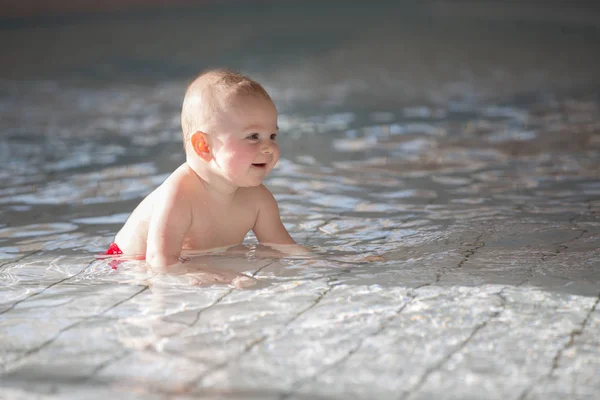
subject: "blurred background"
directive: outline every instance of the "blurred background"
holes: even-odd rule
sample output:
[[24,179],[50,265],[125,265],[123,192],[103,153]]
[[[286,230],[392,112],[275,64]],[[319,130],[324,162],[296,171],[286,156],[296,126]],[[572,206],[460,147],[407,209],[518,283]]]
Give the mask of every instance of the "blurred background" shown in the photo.
[[324,1],[156,0],[54,1],[2,1],[0,12],[1,77],[5,79],[82,79],[102,81],[145,81],[189,79],[203,68],[218,65],[264,74],[281,89],[300,97],[304,93],[314,105],[314,95],[329,97],[353,94],[367,95],[370,99],[352,100],[385,102],[446,101],[448,96],[478,96],[493,97],[544,90],[583,88],[597,82],[599,8],[586,1],[549,0],[544,2],[530,1],[448,0],[351,2],[332,0]]

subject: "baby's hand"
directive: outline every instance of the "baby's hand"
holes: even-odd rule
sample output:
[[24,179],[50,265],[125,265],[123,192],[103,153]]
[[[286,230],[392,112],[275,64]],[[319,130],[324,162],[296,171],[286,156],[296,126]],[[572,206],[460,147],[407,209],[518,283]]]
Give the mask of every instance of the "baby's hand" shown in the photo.
[[[261,255],[269,254],[269,249],[271,253],[270,255],[285,256],[309,256],[313,253],[307,248],[297,244],[277,244],[263,243],[263,246],[261,250],[262,254]],[[273,250],[277,252],[273,254]]]
[[244,274],[238,274],[238,276],[232,280],[231,284],[238,289],[248,288],[257,285],[258,281],[254,278]]
[[182,261],[165,267],[159,268],[151,267],[151,270],[156,273],[172,275],[185,275],[190,279],[190,283],[196,285],[229,284],[237,288],[244,288],[253,286],[257,283],[256,279],[244,274],[238,273],[230,270],[213,268],[208,266],[203,263],[194,262],[187,259],[182,259]]
[[198,285],[209,285],[221,283],[225,284],[229,284],[239,289],[249,287],[256,285],[257,280],[247,275],[227,270],[219,270],[208,267],[201,267],[192,272],[186,274],[192,279],[192,283]]

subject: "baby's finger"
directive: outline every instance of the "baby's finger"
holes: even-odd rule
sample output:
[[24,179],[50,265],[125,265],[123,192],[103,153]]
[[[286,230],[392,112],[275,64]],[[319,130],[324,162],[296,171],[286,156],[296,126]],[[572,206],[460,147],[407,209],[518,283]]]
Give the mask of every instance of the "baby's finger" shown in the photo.
[[259,282],[254,278],[250,277],[246,275],[238,275],[237,277],[232,280],[231,284],[238,289],[241,289],[250,287],[254,286]]

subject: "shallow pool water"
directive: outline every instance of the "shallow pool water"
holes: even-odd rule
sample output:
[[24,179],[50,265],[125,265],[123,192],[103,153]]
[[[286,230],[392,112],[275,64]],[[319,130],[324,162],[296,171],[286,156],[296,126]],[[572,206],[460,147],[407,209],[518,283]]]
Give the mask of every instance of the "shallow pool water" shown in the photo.
[[[591,399],[598,395],[600,367],[600,118],[595,29],[564,29],[542,24],[527,28],[504,23],[466,28],[462,21],[442,20],[429,30],[409,19],[400,27],[390,23],[389,10],[373,8],[364,16],[365,32],[357,37],[350,16],[314,13],[314,32],[306,33],[301,22],[290,23],[285,7],[265,15],[271,27],[238,25],[243,13],[220,21],[236,27],[221,37],[220,47],[204,37],[194,42],[174,27],[194,31],[180,20],[201,21],[202,14],[133,16],[4,28],[2,41],[23,43],[46,62],[38,71],[27,63],[31,53],[13,44],[0,86],[0,392],[6,398],[221,398],[225,399],[436,398]],[[212,63],[242,69],[266,85],[279,107],[281,161],[266,181],[279,203],[283,220],[294,239],[315,251],[313,257],[276,257],[249,235],[241,248],[194,256],[214,268],[245,273],[256,278],[256,285],[242,290],[230,285],[198,285],[198,274],[164,275],[145,272],[135,260],[112,269],[107,259],[98,259],[135,205],[184,161],[178,115],[185,86],[195,71]],[[109,45],[97,37],[98,32],[123,38]],[[169,32],[163,42],[149,25]],[[219,23],[213,21],[203,28],[215,35]],[[284,33],[278,42],[270,33],[275,28]],[[202,53],[211,59],[202,63],[192,61]]]

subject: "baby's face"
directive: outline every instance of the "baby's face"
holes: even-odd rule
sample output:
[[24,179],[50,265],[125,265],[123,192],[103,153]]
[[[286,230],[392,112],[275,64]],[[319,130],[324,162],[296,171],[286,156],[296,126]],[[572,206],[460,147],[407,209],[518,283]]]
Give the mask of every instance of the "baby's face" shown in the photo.
[[244,97],[232,101],[220,117],[212,139],[213,167],[217,169],[219,173],[235,185],[241,187],[258,186],[279,160],[280,151],[276,139],[278,131],[277,120],[277,111],[273,103],[267,99],[251,97]]

